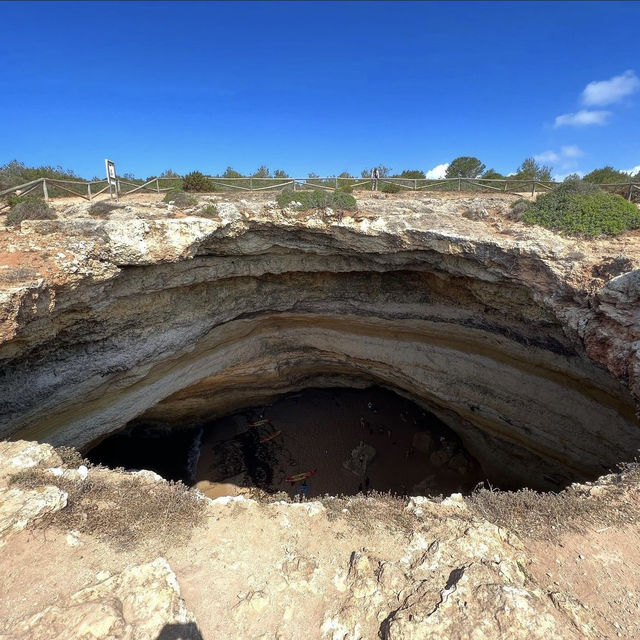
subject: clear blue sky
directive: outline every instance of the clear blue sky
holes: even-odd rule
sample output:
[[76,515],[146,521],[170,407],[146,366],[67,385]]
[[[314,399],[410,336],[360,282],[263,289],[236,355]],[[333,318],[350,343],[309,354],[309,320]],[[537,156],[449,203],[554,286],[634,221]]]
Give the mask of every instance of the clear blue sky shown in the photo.
[[340,2],[191,2],[0,2],[0,165],[16,158],[30,165],[61,165],[87,177],[104,174],[104,157],[114,159],[119,171],[146,177],[170,168],[181,173],[196,169],[217,174],[230,165],[244,173],[263,164],[305,177],[310,170],[324,176],[384,163],[396,172],[407,168],[429,170],[460,155],[473,155],[502,173],[513,172],[525,157],[535,155],[554,168],[556,176],[610,164],[625,170],[640,164],[640,2]]

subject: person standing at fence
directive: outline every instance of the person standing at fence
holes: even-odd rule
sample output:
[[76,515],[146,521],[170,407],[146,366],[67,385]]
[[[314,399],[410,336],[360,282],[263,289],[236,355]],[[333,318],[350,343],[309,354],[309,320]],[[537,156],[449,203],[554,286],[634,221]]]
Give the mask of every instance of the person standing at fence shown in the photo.
[[371,174],[372,186],[372,190],[378,191],[379,171],[377,167],[375,167],[374,169],[373,167]]

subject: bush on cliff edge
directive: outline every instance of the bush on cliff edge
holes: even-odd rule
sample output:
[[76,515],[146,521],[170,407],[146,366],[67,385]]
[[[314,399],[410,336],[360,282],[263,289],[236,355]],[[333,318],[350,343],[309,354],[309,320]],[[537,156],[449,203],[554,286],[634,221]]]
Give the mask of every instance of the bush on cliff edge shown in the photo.
[[196,198],[178,189],[172,189],[166,193],[163,199],[163,203],[172,204],[178,208],[186,208],[194,206],[197,202]]
[[11,209],[7,215],[6,222],[7,226],[13,226],[17,225],[24,220],[40,220],[55,219],[55,212],[48,206],[44,200],[34,197],[26,197],[19,200]]
[[629,230],[640,228],[640,210],[633,204],[618,195],[605,192],[598,188],[579,181],[572,181],[561,185],[550,192],[538,197],[536,202],[530,204],[522,216],[522,220],[527,223],[540,225],[554,230],[567,232],[573,234],[583,234],[593,236],[604,234],[613,235]]
[[216,187],[210,179],[199,171],[193,171],[184,177],[182,185],[184,191],[193,192],[211,192],[216,191]]
[[283,191],[277,198],[278,205],[282,208],[288,206],[293,202],[297,203],[296,208],[301,211],[312,209],[323,209],[329,207],[341,210],[352,210],[356,209],[356,202],[355,197],[339,189],[333,192],[326,192],[318,190],[294,192],[290,190]]

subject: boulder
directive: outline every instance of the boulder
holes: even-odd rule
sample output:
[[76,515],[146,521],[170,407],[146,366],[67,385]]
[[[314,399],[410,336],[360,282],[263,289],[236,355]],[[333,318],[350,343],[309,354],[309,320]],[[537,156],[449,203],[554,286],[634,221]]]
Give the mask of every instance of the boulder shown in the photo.
[[366,475],[367,468],[376,456],[376,449],[372,446],[361,442],[358,446],[352,450],[350,458],[343,462],[343,467],[355,475],[363,477]]
[[420,431],[415,433],[413,437],[412,444],[413,449],[426,454],[430,454],[436,445],[436,442],[433,435],[427,431]]
[[180,589],[175,575],[164,558],[159,558],[152,562],[129,567],[119,574],[75,593],[64,601],[51,606],[19,623],[11,631],[10,636],[0,636],[14,640],[155,640],[161,638],[179,638],[183,640],[198,640],[202,638],[193,615],[188,611],[180,595]]

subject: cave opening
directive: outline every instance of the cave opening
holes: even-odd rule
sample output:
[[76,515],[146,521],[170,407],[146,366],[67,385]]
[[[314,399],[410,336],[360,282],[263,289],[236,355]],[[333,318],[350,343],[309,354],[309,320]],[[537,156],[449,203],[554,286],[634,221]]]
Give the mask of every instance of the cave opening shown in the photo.
[[310,388],[284,396],[269,405],[249,407],[215,420],[179,428],[169,424],[135,422],[90,449],[86,455],[93,463],[128,469],[149,469],[170,480],[179,480],[197,487],[209,497],[233,494],[236,486],[238,491],[254,488],[273,494],[284,491],[290,496],[352,495],[374,491],[405,495],[434,495],[469,491],[485,478],[480,464],[466,449],[457,434],[433,414],[410,400],[384,388],[374,386],[363,389],[341,387],[327,388]]

